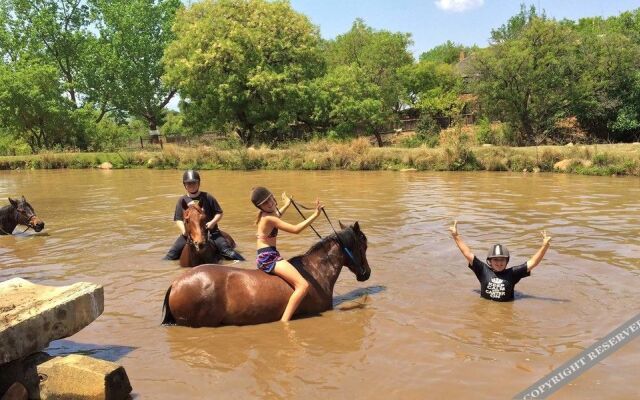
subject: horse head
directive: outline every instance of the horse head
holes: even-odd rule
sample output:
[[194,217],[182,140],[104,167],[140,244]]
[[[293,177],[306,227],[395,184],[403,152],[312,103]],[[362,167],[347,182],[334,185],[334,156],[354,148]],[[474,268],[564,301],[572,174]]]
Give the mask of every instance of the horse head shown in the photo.
[[345,226],[339,221],[340,226],[342,229],[337,236],[343,251],[346,255],[347,264],[346,265],[355,275],[358,281],[365,281],[369,279],[371,272],[366,255],[367,245],[367,238],[361,230],[357,221],[351,226]]
[[37,217],[33,208],[26,200],[24,196],[19,199],[15,199],[9,198],[9,201],[15,210],[16,216],[16,220],[18,224],[27,226],[37,232],[41,232],[44,227],[45,223],[41,219]]
[[187,240],[188,244],[193,246],[197,252],[204,252],[207,247],[206,215],[198,203],[193,201],[188,203],[183,199],[182,203],[183,213],[183,219],[185,227],[185,232],[187,236]]

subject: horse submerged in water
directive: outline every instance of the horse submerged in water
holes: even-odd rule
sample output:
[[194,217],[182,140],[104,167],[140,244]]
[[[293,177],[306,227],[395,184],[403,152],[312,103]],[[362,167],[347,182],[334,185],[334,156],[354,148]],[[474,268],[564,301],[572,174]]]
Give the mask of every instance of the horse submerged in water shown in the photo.
[[26,200],[24,196],[19,199],[8,198],[10,204],[1,208],[0,209],[0,235],[10,235],[17,225],[23,225],[34,230],[34,231],[39,232],[44,228],[45,223],[37,217],[33,208]]
[[[188,203],[183,199],[182,206],[184,211],[183,215],[183,219],[185,227],[185,233],[187,237],[187,242],[181,253],[179,261],[181,267],[188,268],[204,264],[210,264],[217,263],[222,259],[222,255],[218,249],[208,238],[208,233],[206,229],[206,216],[203,210],[198,203],[192,202]],[[220,231],[221,235],[226,239],[232,249],[236,247],[235,242],[231,236],[225,232]]]
[[[219,265],[201,265],[185,273],[173,281],[166,293],[163,306],[164,316],[162,324],[174,324],[195,327],[230,325],[250,325],[276,321],[281,318],[293,290],[283,279],[256,269],[250,270]],[[345,227],[340,223],[342,230],[317,242],[303,256],[297,256],[289,260],[310,284],[309,290],[296,312],[294,316],[316,314],[333,309],[333,288],[344,265],[355,274],[357,281],[366,281],[370,276],[371,271],[366,257],[367,240],[357,221],[353,226]]]

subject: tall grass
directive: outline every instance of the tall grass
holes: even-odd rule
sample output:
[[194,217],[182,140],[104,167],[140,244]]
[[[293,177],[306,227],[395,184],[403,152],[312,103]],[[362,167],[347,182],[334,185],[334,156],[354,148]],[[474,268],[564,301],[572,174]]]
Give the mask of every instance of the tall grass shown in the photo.
[[[534,147],[474,146],[475,139],[462,130],[455,129],[440,133],[440,146],[433,148],[423,145],[413,148],[389,147],[377,148],[366,137],[348,141],[315,140],[307,143],[296,143],[286,148],[271,149],[265,146],[247,148],[235,146],[229,149],[206,146],[195,148],[166,145],[162,151],[119,152],[115,153],[44,153],[33,155],[0,157],[0,169],[97,168],[103,162],[110,162],[114,168],[198,169],[254,170],[259,169],[286,170],[396,170],[409,169],[442,171],[447,170],[529,171],[562,172],[596,175],[627,175],[640,176],[640,144],[593,145],[587,146],[544,146]],[[555,164],[565,159],[565,170],[556,169]]]

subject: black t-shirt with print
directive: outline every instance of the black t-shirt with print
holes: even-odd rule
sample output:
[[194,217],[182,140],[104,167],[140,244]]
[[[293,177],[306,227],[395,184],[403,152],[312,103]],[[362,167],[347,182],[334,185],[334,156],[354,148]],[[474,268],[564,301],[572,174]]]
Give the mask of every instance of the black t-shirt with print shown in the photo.
[[[222,214],[223,212],[217,200],[209,193],[201,191],[197,197],[193,198],[186,195],[181,196],[177,202],[174,214],[174,221],[183,221],[183,214],[182,201],[184,200],[187,204],[192,201],[197,201],[203,209],[206,217],[206,222],[211,221],[216,214]],[[219,230],[217,224],[209,232],[216,232]]]
[[507,268],[500,272],[493,271],[488,265],[474,256],[473,262],[467,266],[474,272],[481,284],[481,296],[487,299],[498,301],[510,301],[514,299],[514,287],[522,278],[530,276],[530,272],[527,271],[527,266],[526,262],[520,265],[511,268]]

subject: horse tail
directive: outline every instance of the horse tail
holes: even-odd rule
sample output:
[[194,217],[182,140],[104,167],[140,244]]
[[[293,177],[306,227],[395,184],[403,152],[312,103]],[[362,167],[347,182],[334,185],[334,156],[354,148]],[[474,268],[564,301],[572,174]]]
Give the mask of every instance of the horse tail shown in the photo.
[[175,318],[171,312],[169,305],[169,298],[171,291],[172,286],[170,286],[167,291],[164,298],[163,307],[163,320],[161,324],[164,325],[176,325],[176,321]]

